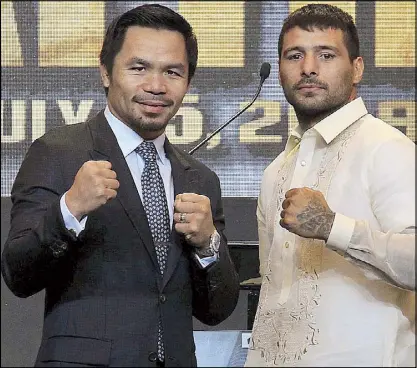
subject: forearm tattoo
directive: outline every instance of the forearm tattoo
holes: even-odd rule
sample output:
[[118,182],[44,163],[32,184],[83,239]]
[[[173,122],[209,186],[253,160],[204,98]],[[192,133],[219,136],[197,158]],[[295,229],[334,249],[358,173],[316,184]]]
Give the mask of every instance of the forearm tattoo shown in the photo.
[[302,213],[297,215],[297,219],[299,223],[299,229],[304,232],[309,232],[316,235],[315,238],[322,239],[327,241],[334,221],[335,215],[330,209],[325,207],[321,202],[314,198],[309,203],[306,209]]

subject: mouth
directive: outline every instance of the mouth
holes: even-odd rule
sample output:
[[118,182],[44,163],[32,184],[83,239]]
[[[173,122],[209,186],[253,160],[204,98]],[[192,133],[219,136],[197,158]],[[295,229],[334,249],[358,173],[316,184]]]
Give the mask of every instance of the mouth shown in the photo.
[[326,89],[323,86],[311,84],[303,84],[298,86],[297,85],[297,90],[302,90],[311,91],[315,90]]
[[156,114],[163,112],[165,108],[169,106],[169,104],[165,102],[161,101],[151,100],[143,100],[141,101],[137,101],[147,113]]

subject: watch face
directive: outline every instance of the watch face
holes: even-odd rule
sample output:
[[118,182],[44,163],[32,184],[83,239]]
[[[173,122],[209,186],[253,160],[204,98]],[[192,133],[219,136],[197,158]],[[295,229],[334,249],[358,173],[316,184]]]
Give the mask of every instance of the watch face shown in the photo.
[[220,236],[216,230],[212,236],[211,241],[211,245],[214,251],[217,252],[219,251],[220,243]]

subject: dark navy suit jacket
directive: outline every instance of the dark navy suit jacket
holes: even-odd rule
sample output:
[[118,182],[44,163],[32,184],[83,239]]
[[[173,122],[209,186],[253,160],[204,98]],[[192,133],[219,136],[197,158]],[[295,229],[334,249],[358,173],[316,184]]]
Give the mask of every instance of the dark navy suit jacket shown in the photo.
[[[196,366],[192,316],[209,325],[214,325],[229,317],[236,305],[239,291],[238,278],[228,252],[226,240],[223,234],[224,220],[219,181],[216,174],[186,153],[175,148],[166,140],[165,149],[171,162],[175,193],[192,192],[205,195],[210,198],[214,223],[222,238],[218,262],[206,269],[201,269],[193,257],[192,249],[174,229],[172,235],[173,241],[163,279],[160,274],[151,234],[140,198],[129,169],[113,133],[102,112],[87,122],[53,129],[32,144],[19,171],[12,189],[11,229],[2,255],[2,273],[7,285],[17,296],[26,297],[46,288],[43,336],[36,362],[36,366],[155,366],[158,320],[162,319],[167,366]],[[88,215],[85,229],[77,237],[65,228],[59,205],[60,198],[70,187],[79,168],[88,160],[109,160],[120,182],[117,197]]]

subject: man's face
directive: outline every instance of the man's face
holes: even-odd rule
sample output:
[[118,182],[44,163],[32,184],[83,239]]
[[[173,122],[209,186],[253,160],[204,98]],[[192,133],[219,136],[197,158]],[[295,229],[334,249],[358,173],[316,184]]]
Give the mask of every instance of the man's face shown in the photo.
[[108,92],[107,101],[110,110],[113,114],[145,139],[153,139],[163,133],[169,121],[177,112],[188,89],[188,61],[184,37],[179,32],[166,30],[158,30],[144,27],[134,26],[127,30],[122,48],[115,58],[112,74],[108,75],[106,68],[102,64],[100,68],[103,85],[109,88]]
[[294,108],[296,112],[308,116],[315,116],[333,112],[355,98],[356,90],[355,85],[362,79],[363,62],[360,57],[351,62],[344,41],[342,30],[329,28],[324,30],[314,28],[311,33],[295,26],[284,35],[282,52],[280,56],[279,71],[280,80],[286,99]]

